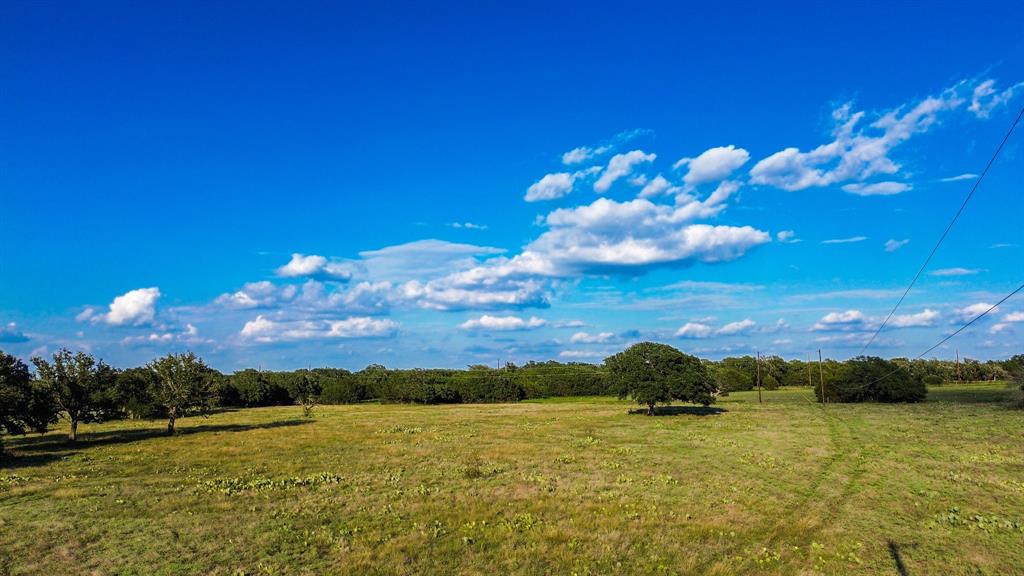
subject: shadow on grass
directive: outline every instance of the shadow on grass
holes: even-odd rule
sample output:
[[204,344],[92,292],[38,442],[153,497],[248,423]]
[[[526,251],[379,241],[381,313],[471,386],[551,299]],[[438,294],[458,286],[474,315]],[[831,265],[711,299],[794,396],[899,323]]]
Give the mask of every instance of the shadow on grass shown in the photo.
[[908,576],[909,572],[904,563],[902,557],[899,544],[891,540],[887,540],[887,544],[889,552],[893,559],[897,571],[900,576]]
[[[654,416],[677,416],[681,415],[704,416],[718,415],[727,412],[725,408],[697,406],[657,406],[655,410]],[[647,415],[647,408],[630,410],[628,414],[635,415]]]
[[[88,433],[80,433],[77,441],[71,443],[65,436],[51,433],[46,435],[4,439],[6,452],[0,464],[0,468],[18,468],[41,465],[70,456],[81,450],[102,446],[122,444],[157,438],[167,438],[166,427],[156,424],[153,428],[109,431]],[[173,436],[186,436],[199,433],[240,432],[304,425],[310,421],[294,419],[257,424],[204,424],[178,428]]]
[[945,387],[938,386],[929,388],[926,402],[944,402],[964,404],[1005,403],[1013,396],[1014,388],[1010,386],[1004,388],[998,387],[979,387],[975,388],[965,387]]

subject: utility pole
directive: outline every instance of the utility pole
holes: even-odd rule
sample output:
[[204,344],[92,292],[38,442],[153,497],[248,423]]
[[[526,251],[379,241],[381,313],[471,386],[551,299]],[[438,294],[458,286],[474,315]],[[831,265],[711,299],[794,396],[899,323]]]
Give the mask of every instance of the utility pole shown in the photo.
[[757,351],[756,362],[757,381],[758,393],[758,397],[759,403],[762,403],[761,379],[760,368],[760,360],[759,351]]
[[823,371],[821,350],[819,347],[818,351],[819,359],[819,370],[820,382],[822,398],[822,403],[827,403],[827,399],[825,387],[825,383],[823,375]]
[[958,383],[962,383],[962,379],[960,365],[959,353],[957,347],[956,352],[956,375]]

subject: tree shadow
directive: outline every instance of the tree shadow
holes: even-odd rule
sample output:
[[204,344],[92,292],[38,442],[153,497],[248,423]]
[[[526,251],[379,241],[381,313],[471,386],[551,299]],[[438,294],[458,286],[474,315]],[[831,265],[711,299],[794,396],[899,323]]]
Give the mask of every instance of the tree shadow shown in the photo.
[[[708,406],[656,406],[654,416],[677,416],[681,415],[704,416],[719,415],[728,411],[723,408]],[[627,413],[631,415],[647,415],[649,411],[645,408],[631,410]]]
[[900,545],[892,540],[888,540],[887,544],[889,552],[892,557],[896,567],[897,572],[902,576],[909,576],[909,572],[902,558],[900,550]]
[[[51,433],[44,435],[4,439],[6,453],[0,463],[0,468],[18,468],[43,465],[75,454],[82,450],[102,446],[122,444],[158,438],[169,438],[165,427],[157,426],[153,428],[84,433],[80,433],[77,441],[71,442],[62,434]],[[241,432],[304,425],[309,420],[292,419],[258,424],[203,424],[178,428],[173,436],[186,436],[199,433]]]

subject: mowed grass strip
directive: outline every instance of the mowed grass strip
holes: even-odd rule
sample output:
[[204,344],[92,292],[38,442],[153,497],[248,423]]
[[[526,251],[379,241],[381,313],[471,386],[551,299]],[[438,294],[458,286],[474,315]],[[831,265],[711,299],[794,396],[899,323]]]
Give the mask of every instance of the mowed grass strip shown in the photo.
[[67,445],[59,429],[47,435],[7,439],[14,464],[0,471],[0,574],[689,574],[895,574],[898,560],[910,574],[1024,574],[1024,414],[1004,407],[1009,392],[1003,383],[935,387],[926,403],[915,405],[818,405],[807,388],[766,392],[760,405],[755,393],[732,393],[708,411],[688,408],[653,417],[627,413],[636,406],[604,397],[494,405],[405,406],[397,405],[322,406],[314,419],[304,420],[298,407],[241,410],[182,420],[178,436],[163,437],[160,422],[119,422],[82,426],[80,443]]

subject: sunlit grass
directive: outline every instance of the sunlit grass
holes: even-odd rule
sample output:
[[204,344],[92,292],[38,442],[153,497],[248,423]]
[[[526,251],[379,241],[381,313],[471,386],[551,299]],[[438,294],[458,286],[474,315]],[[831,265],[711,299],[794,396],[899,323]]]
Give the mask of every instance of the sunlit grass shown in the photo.
[[647,416],[626,414],[634,405],[605,398],[543,401],[496,405],[404,406],[374,404],[320,407],[314,420],[302,420],[300,407],[242,410],[180,421],[181,435],[164,438],[159,422],[119,422],[84,427],[78,445],[65,444],[58,429],[46,436],[7,440],[16,456],[14,466],[0,471],[0,575],[6,564],[12,574],[322,574],[503,574],[762,574],[894,574],[896,553],[911,574],[1024,574],[1024,414],[1004,408],[1007,391],[1002,383],[935,388],[924,405],[817,405],[808,390],[767,391],[762,405],[751,392],[721,398],[719,414]]

